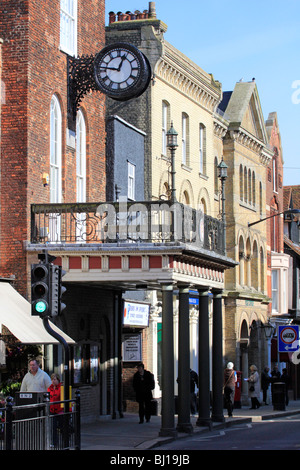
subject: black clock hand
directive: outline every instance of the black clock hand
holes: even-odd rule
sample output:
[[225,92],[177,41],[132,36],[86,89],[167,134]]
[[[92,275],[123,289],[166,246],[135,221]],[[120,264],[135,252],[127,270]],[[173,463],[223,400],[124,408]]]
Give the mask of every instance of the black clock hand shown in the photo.
[[114,67],[110,67],[100,66],[100,69],[105,70],[112,70],[119,71],[119,68]]
[[121,58],[121,60],[119,64],[119,66],[117,70],[120,71],[122,66],[123,61],[127,58],[126,57],[124,54]]

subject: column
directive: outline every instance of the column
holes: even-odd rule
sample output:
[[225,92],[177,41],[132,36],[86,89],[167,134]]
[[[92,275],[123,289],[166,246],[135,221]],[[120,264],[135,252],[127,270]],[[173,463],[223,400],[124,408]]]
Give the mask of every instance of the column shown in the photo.
[[161,436],[169,436],[176,437],[177,433],[175,426],[175,417],[174,378],[174,355],[173,332],[173,283],[161,283],[162,287],[162,417],[161,428],[159,434]]
[[199,290],[199,329],[198,362],[199,390],[199,415],[196,424],[198,426],[207,426],[211,427],[210,408],[210,360],[209,337],[209,293],[208,289],[204,290]]
[[179,335],[178,342],[179,346],[178,369],[178,418],[177,431],[191,433],[193,432],[193,427],[190,421],[190,351],[189,328],[189,286],[179,286]]
[[215,422],[224,422],[223,407],[223,378],[224,374],[223,365],[223,348],[222,325],[222,291],[215,290],[213,293],[213,334],[212,357],[212,396],[213,400],[212,405],[212,420]]

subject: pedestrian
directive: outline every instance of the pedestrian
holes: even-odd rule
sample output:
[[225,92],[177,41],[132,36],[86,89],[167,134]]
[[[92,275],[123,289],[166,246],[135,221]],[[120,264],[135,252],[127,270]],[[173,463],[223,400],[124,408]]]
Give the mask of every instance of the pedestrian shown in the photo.
[[40,369],[39,362],[37,359],[31,359],[29,362],[29,370],[23,378],[20,390],[22,392],[47,392],[48,388],[51,384],[51,379],[47,373]]
[[61,407],[61,403],[54,403],[61,401],[61,385],[60,376],[54,372],[51,376],[52,384],[48,387],[48,391],[50,398],[50,409],[52,428],[52,444],[55,448],[58,444],[58,430],[62,428],[62,424],[63,424],[62,420],[63,408]]
[[227,408],[228,416],[232,417],[233,413],[234,401],[235,389],[235,385],[237,381],[237,375],[235,370],[234,369],[234,365],[232,362],[228,362],[226,368],[224,372],[224,383],[223,387],[224,389],[224,393],[225,407]]
[[287,369],[285,368],[282,369],[281,381],[285,383],[285,395],[286,405],[290,404],[289,403],[289,398],[288,393],[290,382],[291,382],[290,377],[287,372]]
[[146,423],[150,421],[151,413],[151,409],[152,391],[155,386],[154,376],[151,372],[146,370],[143,363],[139,363],[137,367],[138,371],[134,374],[133,381],[133,387],[135,391],[136,395],[136,399],[139,404],[139,412],[140,424],[144,422],[144,418],[146,419]]
[[249,396],[251,399],[251,405],[252,405],[250,409],[258,409],[260,406],[258,399],[260,396],[260,385],[259,376],[256,365],[251,365],[250,368],[250,375],[248,379],[247,380],[249,383]]
[[280,381],[279,380],[281,375],[279,369],[278,371],[278,367],[277,364],[275,364],[273,369],[271,373],[271,376],[273,380],[272,379],[272,383]]
[[271,378],[269,374],[270,369],[269,367],[265,367],[261,375],[261,386],[263,393],[263,403],[264,401],[265,405],[268,405],[267,400],[267,391],[269,387],[271,380]]
[[191,414],[194,415],[196,414],[197,409],[197,405],[195,389],[196,387],[199,388],[198,377],[198,375],[194,370],[190,369],[190,406]]

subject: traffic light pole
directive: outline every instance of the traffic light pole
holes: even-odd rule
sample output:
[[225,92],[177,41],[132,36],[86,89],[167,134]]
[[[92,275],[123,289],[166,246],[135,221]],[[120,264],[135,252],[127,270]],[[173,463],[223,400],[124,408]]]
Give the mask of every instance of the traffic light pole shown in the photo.
[[[70,383],[69,376],[69,347],[67,343],[63,337],[53,329],[49,323],[49,319],[48,317],[44,317],[42,318],[44,326],[47,332],[61,343],[64,349],[64,400],[68,400],[69,398],[69,387]],[[67,406],[68,408],[68,404],[65,404],[65,408]]]

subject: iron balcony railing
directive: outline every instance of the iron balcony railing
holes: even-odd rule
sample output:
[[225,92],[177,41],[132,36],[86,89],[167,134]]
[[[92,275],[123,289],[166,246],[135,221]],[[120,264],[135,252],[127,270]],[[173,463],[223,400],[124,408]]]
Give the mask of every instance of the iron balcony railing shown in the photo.
[[63,244],[114,243],[182,243],[194,245],[196,249],[201,248],[224,255],[224,225],[222,221],[211,217],[205,214],[200,210],[196,210],[177,202],[165,201],[148,201],[136,202],[124,200],[116,202],[88,203],[38,204],[31,205],[31,244],[51,244],[59,245]]

